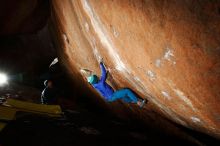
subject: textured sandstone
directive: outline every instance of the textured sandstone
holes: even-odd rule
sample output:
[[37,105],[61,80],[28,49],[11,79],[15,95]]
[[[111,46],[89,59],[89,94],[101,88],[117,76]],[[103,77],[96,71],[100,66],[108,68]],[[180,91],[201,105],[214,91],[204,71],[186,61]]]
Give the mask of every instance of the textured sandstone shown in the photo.
[[[220,138],[220,61],[219,57],[220,53],[220,1],[208,1],[180,0],[182,1],[144,0],[75,0],[67,1],[53,0],[52,3],[54,24],[56,25],[59,42],[62,49],[62,58],[71,73],[77,80],[81,79],[82,84],[85,85],[85,90],[90,89],[80,73],[80,69],[84,68],[89,69],[100,74],[97,59],[102,57],[110,73],[109,81],[115,88],[130,87],[143,97],[148,99],[150,104],[154,105],[162,113],[167,117],[180,124],[215,136]],[[133,112],[145,119],[146,110],[139,111],[136,107],[131,107]],[[116,107],[120,110],[119,106]]]

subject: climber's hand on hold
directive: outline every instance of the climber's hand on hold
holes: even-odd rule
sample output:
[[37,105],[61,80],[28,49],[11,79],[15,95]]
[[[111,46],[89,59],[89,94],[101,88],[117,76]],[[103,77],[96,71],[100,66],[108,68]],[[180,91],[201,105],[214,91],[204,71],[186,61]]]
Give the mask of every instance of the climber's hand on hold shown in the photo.
[[104,65],[103,61],[103,58],[101,57],[99,57],[98,60],[99,63],[103,63]]
[[91,71],[87,69],[81,69],[80,71],[82,75],[85,75],[83,76],[88,77],[92,75],[92,71]]
[[[98,60],[100,65],[102,66],[103,65],[103,67],[105,68],[106,72],[108,74],[109,71],[108,70],[106,67],[104,63],[103,58],[99,56]],[[102,64],[102,65],[101,64]]]

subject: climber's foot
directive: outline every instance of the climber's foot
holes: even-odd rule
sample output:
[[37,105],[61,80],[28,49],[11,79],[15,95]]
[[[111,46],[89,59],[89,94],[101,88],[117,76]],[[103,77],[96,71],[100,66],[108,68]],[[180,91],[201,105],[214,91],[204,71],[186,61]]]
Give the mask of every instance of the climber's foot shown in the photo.
[[137,103],[140,108],[142,108],[144,105],[146,101],[145,99],[143,100],[137,102]]

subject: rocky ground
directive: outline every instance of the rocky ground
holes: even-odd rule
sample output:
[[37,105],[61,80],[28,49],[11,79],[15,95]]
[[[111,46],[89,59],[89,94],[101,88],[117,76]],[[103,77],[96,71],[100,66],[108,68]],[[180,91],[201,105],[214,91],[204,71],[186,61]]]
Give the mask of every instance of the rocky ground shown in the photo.
[[129,145],[133,146],[156,145],[193,145],[195,144],[173,137],[167,136],[152,129],[147,129],[143,127],[122,121],[118,119],[104,115],[95,114],[86,110],[67,110],[64,117],[58,119],[54,119],[40,116],[36,115],[32,115],[21,113],[17,114],[19,118],[15,121],[11,122],[2,132],[0,136],[2,146],[13,146],[17,145],[22,146],[55,146],[86,145],[98,145],[102,146],[104,145],[108,146],[113,145]]
[[[168,124],[167,120],[163,119],[161,116],[154,113],[148,113],[155,118],[151,118],[152,122],[149,122],[147,125],[139,122],[123,120],[117,118],[111,114],[89,103],[84,100],[77,104],[70,100],[64,99],[60,100],[60,104],[64,112],[63,118],[54,118],[21,112],[17,113],[15,121],[9,122],[7,126],[0,134],[0,146],[51,146],[90,145],[98,145],[102,146],[104,145],[108,146],[113,145],[115,146],[120,145],[141,146],[148,145],[188,145],[219,145],[218,141],[208,136],[179,126],[174,124]],[[35,102],[39,102],[40,91],[34,88],[17,85],[14,85],[6,90],[1,90],[1,98],[12,98]],[[152,121],[156,118],[155,122]],[[167,127],[165,131],[165,127]]]

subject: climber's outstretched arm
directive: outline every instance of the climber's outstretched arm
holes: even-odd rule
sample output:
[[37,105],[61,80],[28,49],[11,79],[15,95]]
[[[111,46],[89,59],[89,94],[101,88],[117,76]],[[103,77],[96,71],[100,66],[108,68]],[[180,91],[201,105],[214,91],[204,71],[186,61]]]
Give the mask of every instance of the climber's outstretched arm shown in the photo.
[[105,81],[107,77],[107,72],[103,62],[100,62],[101,75],[102,73],[100,81],[102,82],[106,82]]

